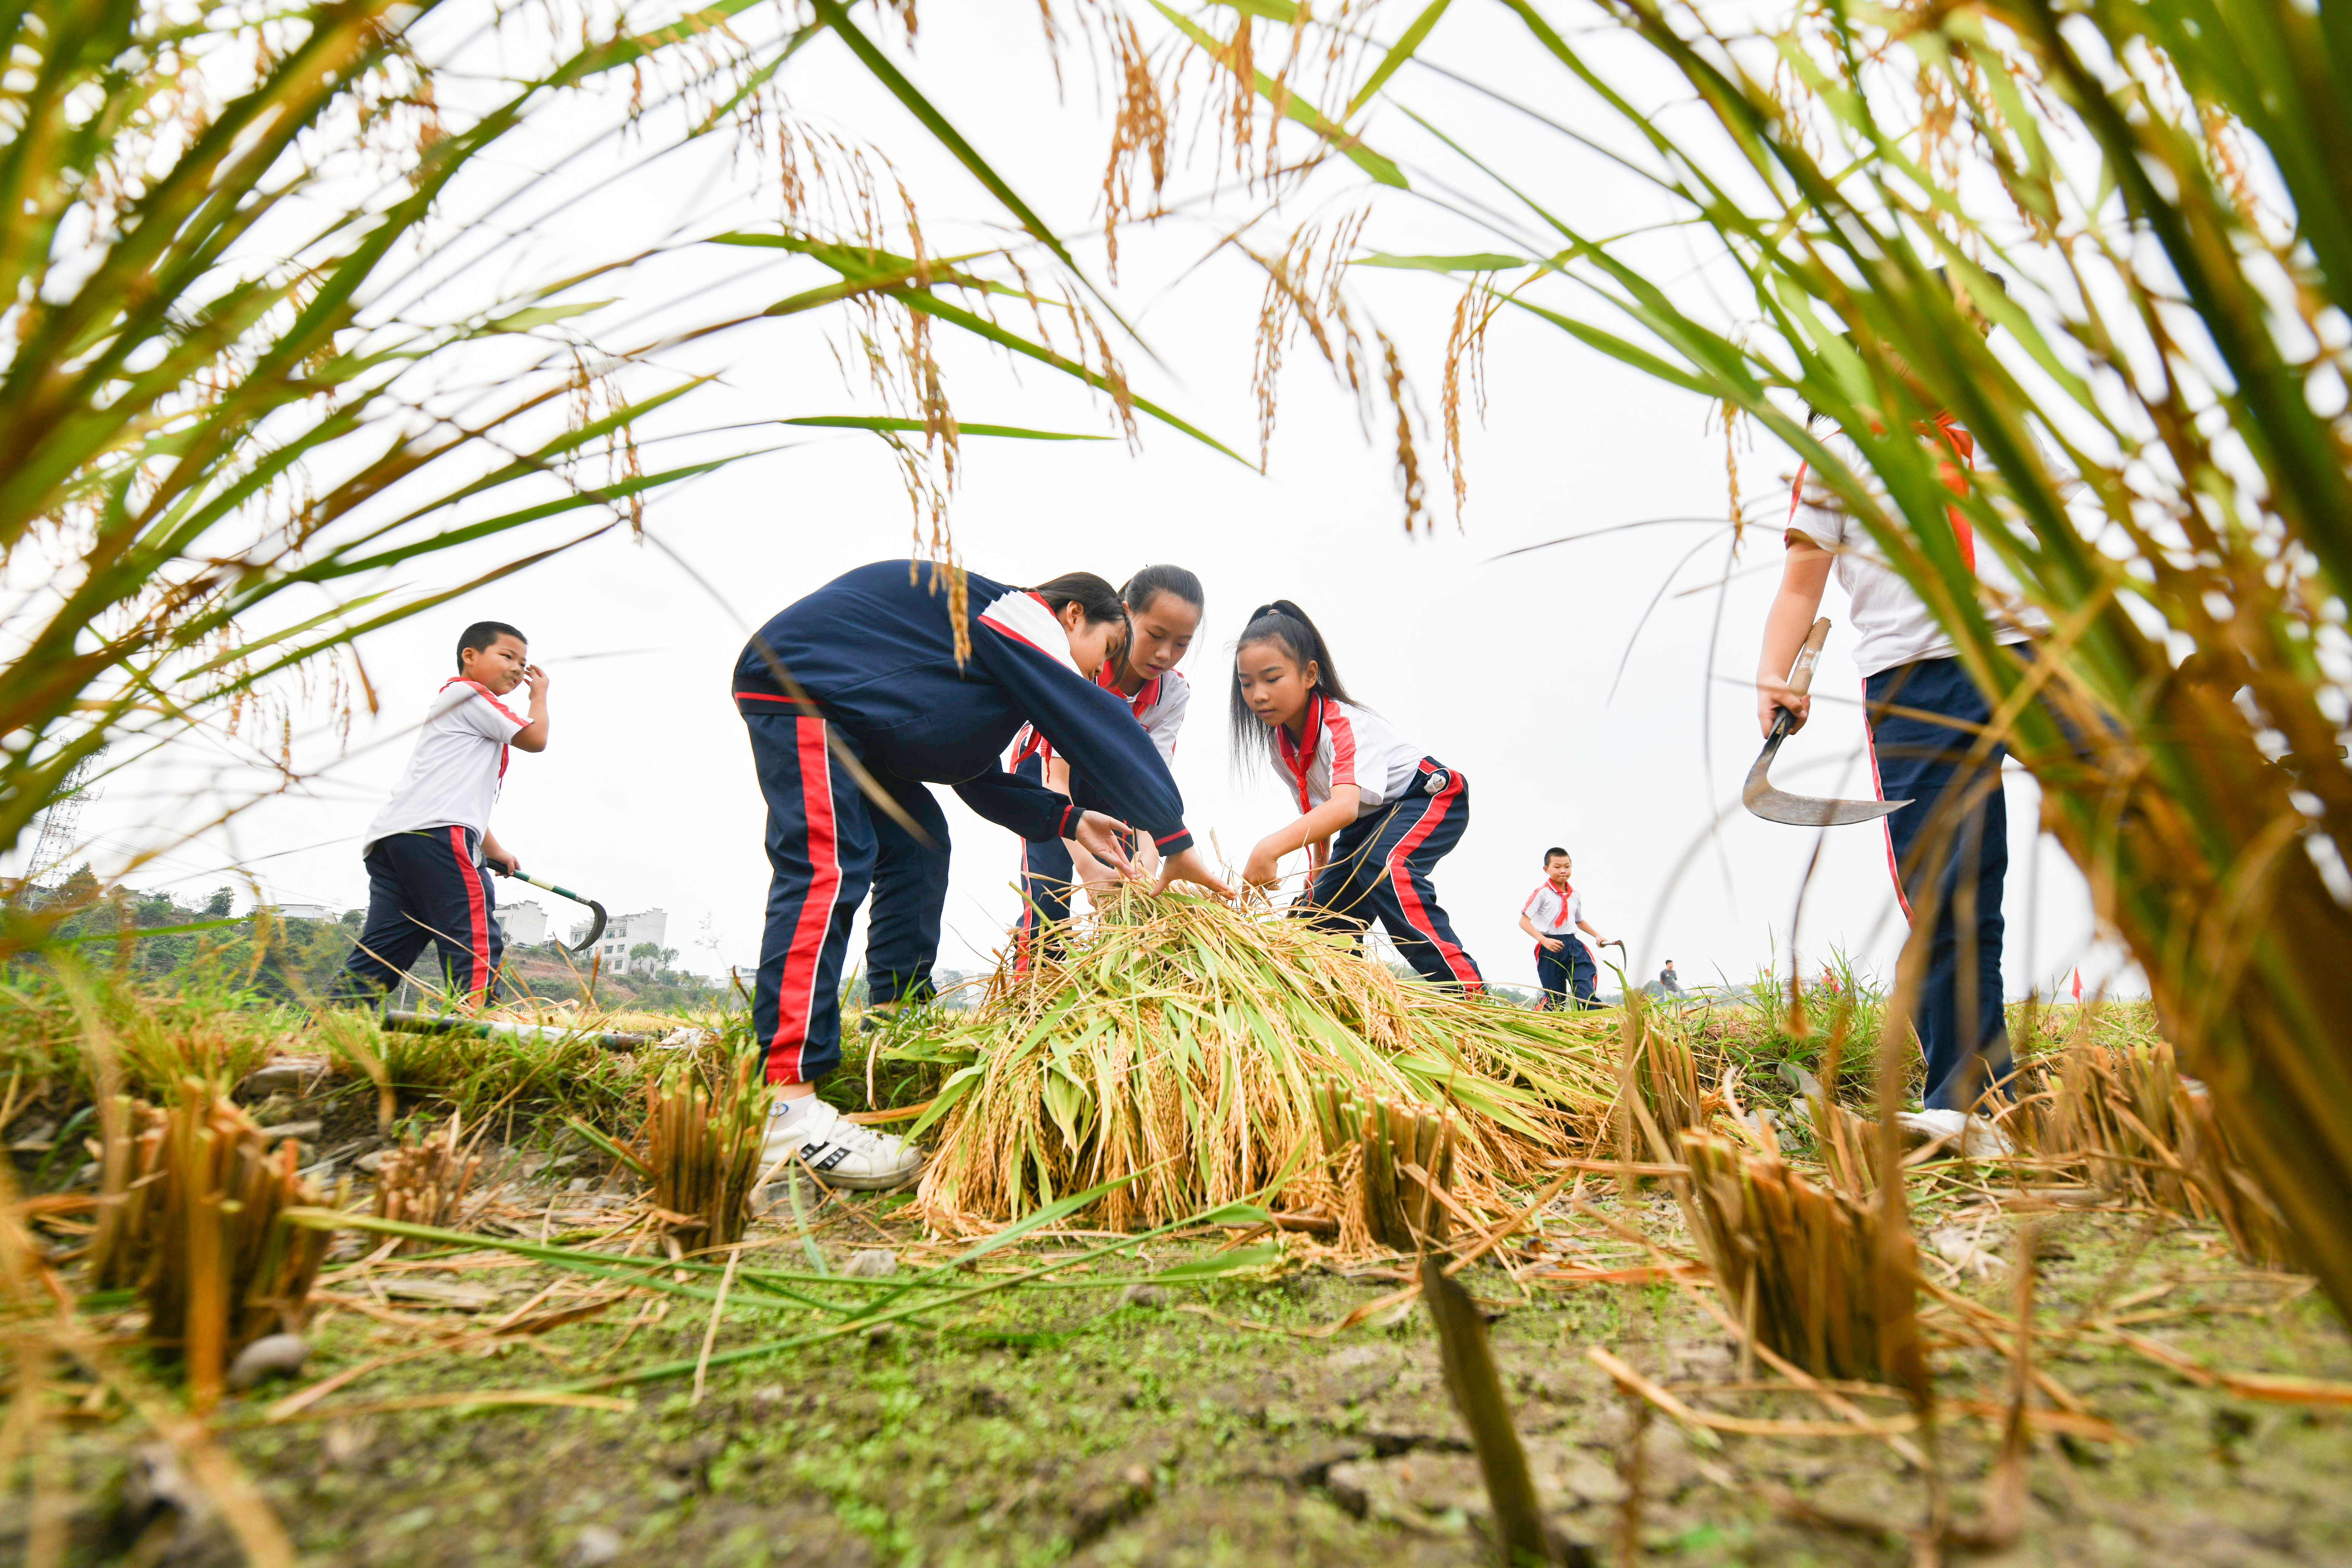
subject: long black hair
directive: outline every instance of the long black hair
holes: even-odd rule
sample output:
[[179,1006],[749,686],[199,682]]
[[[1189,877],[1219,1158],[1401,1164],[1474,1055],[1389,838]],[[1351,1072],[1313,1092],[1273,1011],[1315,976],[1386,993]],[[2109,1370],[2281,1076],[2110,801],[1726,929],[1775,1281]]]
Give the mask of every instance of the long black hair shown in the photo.
[[1234,644],[1235,668],[1230,689],[1230,717],[1234,733],[1236,767],[1270,760],[1276,752],[1272,728],[1265,724],[1248,706],[1241,687],[1237,662],[1243,647],[1270,641],[1284,648],[1302,670],[1311,662],[1318,668],[1314,689],[1335,700],[1352,701],[1339,677],[1326,641],[1307,614],[1290,600],[1277,600],[1256,607]]

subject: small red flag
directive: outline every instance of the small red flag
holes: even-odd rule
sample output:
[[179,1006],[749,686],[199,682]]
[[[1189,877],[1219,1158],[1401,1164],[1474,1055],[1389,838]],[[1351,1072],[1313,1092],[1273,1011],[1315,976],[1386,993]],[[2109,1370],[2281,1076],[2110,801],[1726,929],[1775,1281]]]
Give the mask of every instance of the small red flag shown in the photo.
[[2083,990],[2079,969],[2078,965],[2073,972],[2072,992],[2074,1001],[2079,1004],[2082,998]]

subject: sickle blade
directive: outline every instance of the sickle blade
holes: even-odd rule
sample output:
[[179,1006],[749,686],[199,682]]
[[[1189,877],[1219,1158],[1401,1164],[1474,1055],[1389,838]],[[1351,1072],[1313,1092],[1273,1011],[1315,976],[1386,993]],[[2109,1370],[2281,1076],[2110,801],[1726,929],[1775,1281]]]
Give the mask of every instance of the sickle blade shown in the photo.
[[1743,791],[1743,802],[1753,814],[1765,820],[1798,826],[1826,826],[1850,825],[1876,820],[1912,803],[1907,801],[1847,801],[1792,795],[1771,786],[1767,774],[1783,737],[1777,730],[1752,767]]

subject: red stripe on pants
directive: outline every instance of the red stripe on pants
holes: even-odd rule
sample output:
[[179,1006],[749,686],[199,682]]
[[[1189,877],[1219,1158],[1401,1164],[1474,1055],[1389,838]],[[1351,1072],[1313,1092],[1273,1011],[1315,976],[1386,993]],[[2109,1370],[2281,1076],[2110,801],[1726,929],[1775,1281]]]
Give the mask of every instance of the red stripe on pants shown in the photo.
[[[1908,921],[1912,915],[1892,838],[1892,825],[1885,816],[1881,819],[1887,854],[1887,862],[1899,905]],[[1874,797],[1883,802],[1885,795],[1875,752],[1874,730],[1868,714],[1865,701],[1865,740],[1870,763]],[[1865,679],[1865,699],[1867,691],[1867,683]]]
[[1464,787],[1460,774],[1454,773],[1414,827],[1403,837],[1387,859],[1387,870],[1400,905],[1413,929],[1434,946],[1454,975],[1471,993],[1484,989],[1477,972],[1459,947],[1443,939],[1423,903],[1407,860],[1442,821]]
[[447,828],[450,842],[467,893],[470,925],[468,942],[472,968],[467,987],[470,1000],[477,1004],[486,1000],[491,978],[488,931],[488,921],[478,873],[467,848],[465,828],[453,825]]
[[769,1046],[767,1079],[772,1083],[799,1083],[823,949],[841,885],[835,812],[824,720],[803,717],[794,720],[811,875],[783,968],[779,990],[777,1031]]

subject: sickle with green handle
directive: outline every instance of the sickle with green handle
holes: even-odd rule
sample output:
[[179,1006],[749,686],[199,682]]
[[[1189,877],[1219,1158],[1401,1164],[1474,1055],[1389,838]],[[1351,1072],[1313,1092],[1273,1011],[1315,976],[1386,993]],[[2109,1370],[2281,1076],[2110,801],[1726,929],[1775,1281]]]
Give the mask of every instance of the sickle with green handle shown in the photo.
[[575,956],[586,954],[593,949],[605,929],[608,918],[606,910],[601,903],[557,884],[515,870],[500,873],[510,879],[528,883],[584,906],[593,911],[593,925],[585,939],[577,945],[566,949]]
[[[1772,787],[1767,774],[1780,745],[1790,731],[1791,713],[1784,708],[1779,710],[1764,747],[1747,778],[1742,799],[1751,812],[1765,820],[1794,826],[1821,826],[1853,824],[1877,819],[1911,803],[1906,801],[1847,801],[1795,795]],[[1796,658],[1788,680],[1789,689],[1799,695],[1807,692],[1832,623],[1826,617],[1816,620]]]

